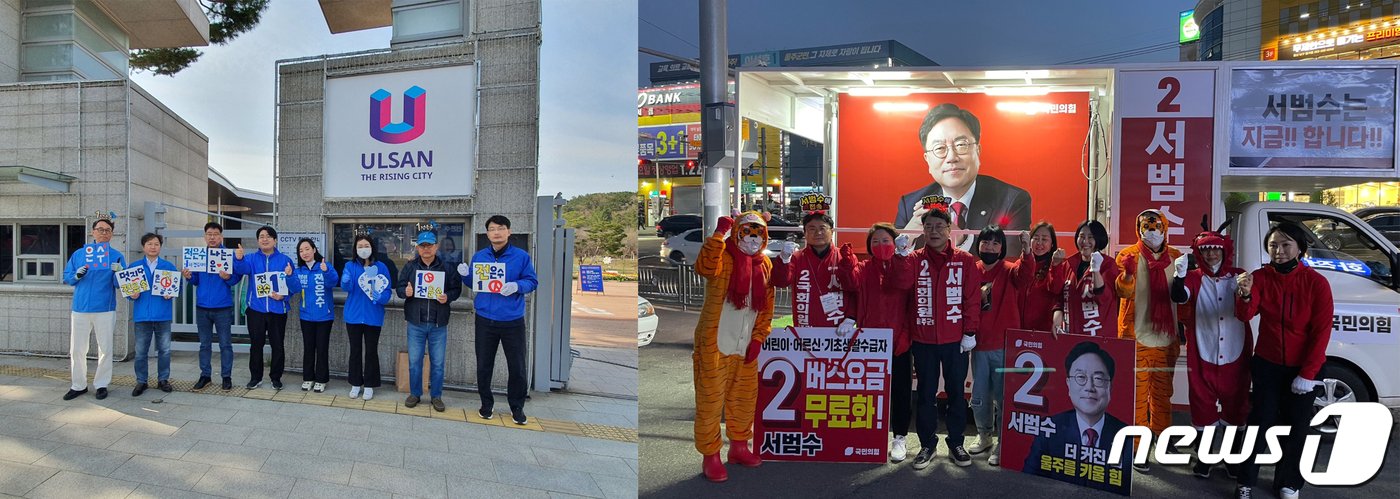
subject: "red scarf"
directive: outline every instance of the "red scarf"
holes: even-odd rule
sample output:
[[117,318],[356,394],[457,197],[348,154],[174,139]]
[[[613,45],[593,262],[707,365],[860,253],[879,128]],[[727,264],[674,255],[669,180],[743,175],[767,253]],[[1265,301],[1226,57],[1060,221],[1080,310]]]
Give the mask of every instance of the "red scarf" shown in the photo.
[[746,306],[746,295],[751,297],[751,309],[756,310],[763,310],[767,305],[767,276],[763,268],[765,257],[761,251],[751,255],[744,254],[737,246],[737,241],[732,237],[726,241],[726,250],[732,258],[734,267],[731,273],[727,295],[727,300],[737,308],[743,310]]
[[[1143,242],[1138,241],[1140,253],[1146,264],[1149,281],[1149,293],[1150,319],[1155,329],[1164,334],[1175,336],[1174,320],[1172,313],[1173,304],[1170,298],[1169,286],[1165,270],[1173,263],[1164,243],[1161,253],[1156,256]],[[1131,270],[1136,273],[1136,268]]]

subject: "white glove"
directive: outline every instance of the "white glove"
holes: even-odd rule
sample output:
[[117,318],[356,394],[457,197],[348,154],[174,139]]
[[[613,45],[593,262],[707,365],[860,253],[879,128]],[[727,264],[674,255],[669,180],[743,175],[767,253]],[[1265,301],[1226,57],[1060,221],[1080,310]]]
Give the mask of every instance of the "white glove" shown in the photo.
[[783,263],[789,263],[793,255],[798,248],[796,243],[791,241],[785,241],[780,252],[780,257]]
[[456,267],[459,275],[466,276],[470,274],[470,268],[467,263],[463,262],[465,263],[461,263]]
[[1188,265],[1188,255],[1183,254],[1174,261],[1175,270],[1175,277],[1179,278],[1183,278],[1186,276]]
[[1100,269],[1103,261],[1103,257],[1102,253],[1094,252],[1091,257],[1090,261],[1091,265],[1090,270],[1096,272]]
[[896,253],[901,256],[908,256],[912,251],[912,245],[910,237],[906,234],[900,234],[895,239]]
[[88,271],[88,267],[85,265],[78,268],[75,272],[75,278],[79,279],[83,278]]
[[113,262],[110,266],[111,270],[114,272],[120,272],[124,268],[120,262]]
[[856,329],[856,322],[852,319],[846,317],[837,327],[836,332],[837,336],[843,338],[853,333]]
[[510,296],[518,291],[519,287],[517,283],[513,282],[506,282],[502,287],[500,294],[504,296]]
[[975,335],[964,335],[960,342],[960,349],[961,353],[966,353],[973,350],[977,344]]
[[1305,379],[1299,376],[1293,380],[1291,388],[1293,393],[1301,395],[1311,392],[1314,388],[1323,384],[1322,382]]

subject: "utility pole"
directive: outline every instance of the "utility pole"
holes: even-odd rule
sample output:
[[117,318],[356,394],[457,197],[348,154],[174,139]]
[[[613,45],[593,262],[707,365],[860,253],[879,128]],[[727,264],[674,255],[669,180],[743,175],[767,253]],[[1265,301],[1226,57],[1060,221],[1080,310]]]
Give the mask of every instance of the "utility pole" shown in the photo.
[[700,0],[700,73],[702,109],[701,124],[703,135],[703,220],[706,234],[713,233],[718,218],[731,214],[730,171],[723,165],[734,164],[735,158],[726,159],[734,110],[727,100],[727,79],[728,73],[727,58],[727,0]]

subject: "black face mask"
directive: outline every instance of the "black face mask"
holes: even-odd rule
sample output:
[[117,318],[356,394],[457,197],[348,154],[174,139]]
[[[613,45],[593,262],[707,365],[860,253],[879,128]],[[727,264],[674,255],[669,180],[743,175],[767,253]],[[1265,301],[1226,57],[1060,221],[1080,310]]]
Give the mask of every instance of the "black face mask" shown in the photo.
[[1281,274],[1287,274],[1296,269],[1299,264],[1299,260],[1296,258],[1283,263],[1271,263],[1274,269]]
[[987,265],[990,265],[1001,259],[1001,255],[999,253],[979,252],[979,256],[982,262]]

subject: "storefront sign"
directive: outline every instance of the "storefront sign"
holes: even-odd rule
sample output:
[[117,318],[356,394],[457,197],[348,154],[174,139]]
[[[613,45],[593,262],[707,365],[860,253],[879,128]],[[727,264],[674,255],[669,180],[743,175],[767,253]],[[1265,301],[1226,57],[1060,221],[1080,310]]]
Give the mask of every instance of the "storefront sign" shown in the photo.
[[1180,13],[1179,43],[1187,43],[1199,40],[1200,36],[1200,30],[1198,25],[1194,18],[1194,9],[1185,11]]
[[1301,169],[1346,168],[1373,170],[1393,169],[1396,73],[1394,68],[1359,69],[1234,70],[1231,77],[1230,166],[1236,168],[1282,168]]
[[1072,335],[1055,340],[1050,333],[1012,329],[1006,332],[1005,395],[1007,403],[1003,408],[1000,447],[1002,467],[1090,488],[1126,495],[1130,494],[1132,474],[1129,451],[1125,450],[1118,456],[1109,456],[1109,450],[1118,432],[1133,423],[1135,346],[1133,340]]
[[830,46],[806,49],[786,50],[780,52],[780,66],[832,66],[848,64],[853,61],[877,59],[885,59],[891,57],[890,45],[888,41]]
[[691,147],[690,143],[700,140],[701,128],[699,123],[641,127],[638,134],[639,140],[638,157],[653,160],[678,159],[696,159],[701,147]]
[[758,359],[759,388],[754,429],[754,443],[764,460],[883,463],[887,459],[890,373],[893,331],[889,329],[866,329],[845,338],[836,337],[835,328],[789,328],[773,330],[764,343]]
[[1214,114],[1214,71],[1121,71],[1116,88],[1116,101],[1121,123],[1119,164],[1113,189],[1119,198],[1114,211],[1115,228],[1111,232],[1116,246],[1133,243],[1136,215],[1147,208],[1161,211],[1170,223],[1168,237],[1170,243],[1185,245],[1188,221],[1194,224],[1209,214],[1211,200]]
[[475,162],[476,69],[467,65],[450,67],[328,79],[325,84],[324,117],[324,190],[326,198],[471,196]]

